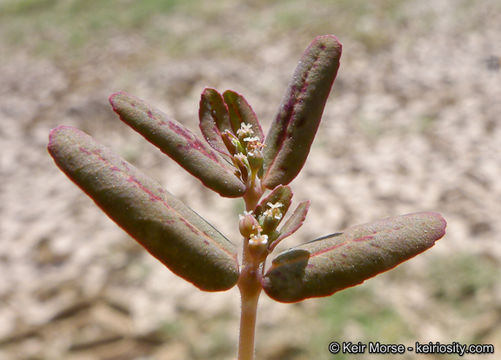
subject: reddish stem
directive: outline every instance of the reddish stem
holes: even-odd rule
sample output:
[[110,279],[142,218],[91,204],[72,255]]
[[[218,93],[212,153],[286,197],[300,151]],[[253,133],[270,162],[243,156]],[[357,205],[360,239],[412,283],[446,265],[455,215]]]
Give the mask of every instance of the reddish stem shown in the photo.
[[[238,286],[241,294],[241,309],[240,330],[238,356],[238,360],[254,360],[254,346],[257,306],[259,297],[262,289],[261,280],[261,271],[260,266],[265,262],[262,260],[256,260],[249,251],[249,239],[244,239],[242,262],[242,266],[238,282]],[[244,196],[247,211],[254,210],[264,191],[258,178],[249,187]]]

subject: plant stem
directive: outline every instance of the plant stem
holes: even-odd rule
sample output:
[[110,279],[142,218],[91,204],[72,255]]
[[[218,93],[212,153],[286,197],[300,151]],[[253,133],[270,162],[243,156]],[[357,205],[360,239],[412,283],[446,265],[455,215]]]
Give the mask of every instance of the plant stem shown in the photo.
[[254,210],[264,191],[259,180],[260,179],[253,179],[251,183],[243,197],[244,201],[245,201],[246,209],[247,211]]
[[[241,312],[239,342],[238,355],[238,360],[254,360],[254,345],[257,309],[258,301],[262,288],[261,281],[263,260],[259,260],[252,256],[249,247],[249,238],[244,239],[243,249],[242,264],[238,284],[241,296]],[[247,211],[254,210],[264,191],[258,178],[253,177],[245,195],[243,197]]]
[[258,300],[262,289],[260,279],[261,275],[259,263],[254,262],[248,251],[248,241],[246,240],[244,244],[243,259],[243,267],[239,278],[238,285],[241,295],[241,308],[240,331],[238,355],[238,360],[254,360],[254,345],[256,318]]

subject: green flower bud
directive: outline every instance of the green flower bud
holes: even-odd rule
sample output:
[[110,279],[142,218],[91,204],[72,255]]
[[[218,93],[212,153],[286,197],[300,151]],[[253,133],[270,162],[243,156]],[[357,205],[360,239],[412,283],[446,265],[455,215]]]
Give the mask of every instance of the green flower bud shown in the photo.
[[254,234],[258,233],[260,229],[258,222],[252,214],[252,211],[249,212],[245,211],[243,215],[239,215],[239,228],[240,232],[245,238],[249,238]]

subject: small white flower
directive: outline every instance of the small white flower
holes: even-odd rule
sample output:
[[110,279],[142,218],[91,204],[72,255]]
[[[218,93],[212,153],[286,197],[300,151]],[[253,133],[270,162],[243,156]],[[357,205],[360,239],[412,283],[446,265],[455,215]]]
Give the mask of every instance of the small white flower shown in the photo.
[[241,138],[244,137],[249,137],[253,135],[254,135],[254,131],[252,129],[252,125],[247,123],[241,123],[241,125],[239,129],[237,131],[237,136]]
[[243,139],[244,141],[249,142],[259,142],[260,138],[259,140],[259,137],[255,136],[253,137],[247,137]]
[[268,241],[268,236],[266,235],[252,235],[249,240],[249,245],[256,246],[263,245],[267,245]]
[[268,207],[269,205],[270,209],[277,209],[284,206],[281,202],[273,203],[275,204],[268,202],[267,205]]
[[263,215],[267,217],[273,218],[277,220],[279,220],[281,219],[283,215],[280,210],[280,208],[284,206],[282,203],[278,202],[274,204],[269,202],[268,201],[267,205],[270,208],[265,211],[264,211]]
[[246,211],[244,210],[243,214],[239,214],[239,220],[242,220],[245,216],[250,215],[254,214],[253,213],[253,211],[252,210],[248,211]]

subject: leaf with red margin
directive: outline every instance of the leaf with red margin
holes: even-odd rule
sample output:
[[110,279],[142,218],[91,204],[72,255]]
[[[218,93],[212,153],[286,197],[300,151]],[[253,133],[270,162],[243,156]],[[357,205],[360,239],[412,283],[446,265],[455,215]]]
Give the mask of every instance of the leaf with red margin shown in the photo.
[[261,200],[261,201],[256,207],[254,211],[255,217],[258,219],[266,210],[270,208],[269,204],[275,204],[279,203],[283,205],[279,209],[282,215],[279,219],[273,218],[267,218],[263,225],[263,231],[269,235],[269,241],[273,241],[278,234],[275,230],[282,220],[284,215],[288,210],[290,206],[293,194],[289,186],[283,185],[279,185],[267,196]]
[[142,101],[123,92],[117,92],[110,97],[110,102],[115,112],[119,115],[121,120],[133,128],[189,172],[200,180],[207,187],[226,197],[241,197],[247,188],[241,181],[234,173],[235,169],[206,143],[201,140],[188,129],[178,122],[169,118],[163,113]]
[[221,94],[219,94],[215,89],[209,88],[205,88],[201,95],[199,110],[199,126],[203,135],[208,143],[217,151],[226,155],[229,156],[229,153],[221,137],[221,133],[225,130],[231,130],[230,118],[227,107]]
[[293,195],[292,191],[290,187],[286,185],[280,185],[275,188],[264,198],[260,202],[256,207],[254,211],[255,216],[258,217],[266,210],[269,208],[268,203],[274,204],[280,202],[283,206],[280,208],[282,213],[286,213],[290,206]]
[[250,124],[255,136],[258,137],[260,142],[263,142],[264,138],[263,132],[259,122],[256,115],[251,107],[248,103],[243,96],[231,90],[228,90],[223,93],[223,97],[226,104],[229,112],[231,125],[233,129],[233,133],[236,134],[242,123]]
[[310,206],[310,201],[308,200],[300,203],[294,211],[293,213],[282,226],[278,232],[279,236],[272,242],[270,244],[268,249],[271,251],[284,239],[290,236],[298,230],[302,226],[305,219]]
[[431,212],[422,212],[388,218],[370,223],[352,227],[343,232],[323,237],[288,250],[278,256],[273,260],[272,265],[263,278],[262,283],[265,292],[273,299],[283,302],[297,302],[307,298],[327,296],[346,288],[360,284],[367,279],[392,268],[426,250],[445,234],[446,222],[440,214]]
[[263,183],[269,190],[280,184],[288,184],[296,177],[303,166],[307,157],[321,119],[324,107],[339,68],[342,46],[334,35],[324,35],[314,39],[301,58],[281,104],[277,115],[267,135],[263,152],[264,158],[264,172]]
[[239,274],[236,247],[212,226],[187,206],[164,189],[157,183],[105,147],[95,142],[93,138],[78,129],[61,125],[50,132],[48,149],[57,166],[77,185],[115,222],[172,271],[203,290],[210,291],[219,291],[229,289],[236,284]]

